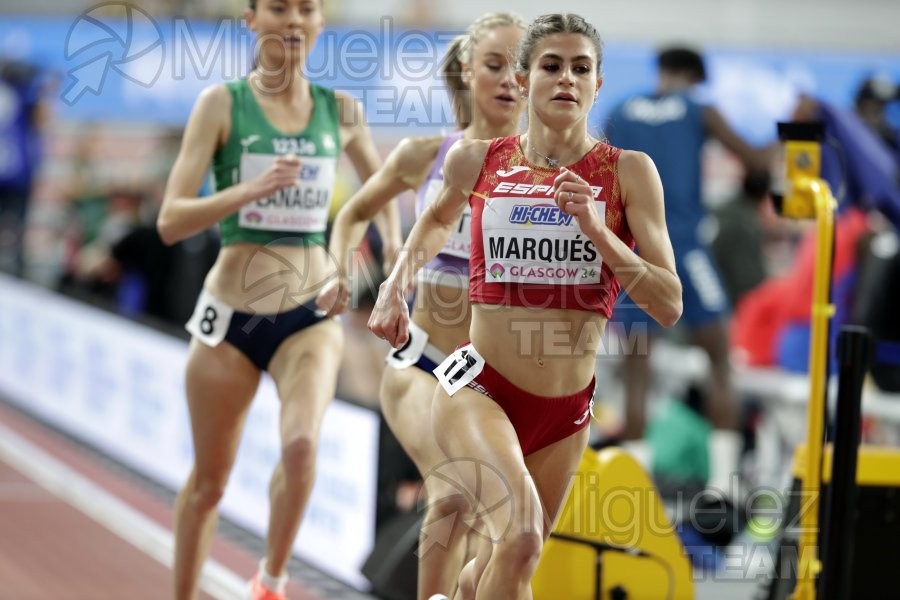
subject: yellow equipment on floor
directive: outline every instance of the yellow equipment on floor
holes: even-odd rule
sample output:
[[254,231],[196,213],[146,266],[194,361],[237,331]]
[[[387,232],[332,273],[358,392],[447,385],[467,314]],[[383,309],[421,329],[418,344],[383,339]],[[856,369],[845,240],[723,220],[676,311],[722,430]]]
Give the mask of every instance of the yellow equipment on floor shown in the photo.
[[666,515],[658,492],[643,468],[631,455],[621,449],[611,448],[596,452],[589,448],[584,455],[562,514],[545,548],[532,584],[534,600],[676,600],[694,599],[691,563],[673,526]]

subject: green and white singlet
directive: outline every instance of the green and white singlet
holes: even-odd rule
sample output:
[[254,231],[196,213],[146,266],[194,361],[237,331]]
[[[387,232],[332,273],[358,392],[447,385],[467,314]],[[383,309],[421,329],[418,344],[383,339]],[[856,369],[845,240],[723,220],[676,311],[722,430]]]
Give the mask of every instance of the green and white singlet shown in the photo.
[[231,133],[225,145],[213,157],[213,168],[217,190],[222,190],[235,184],[255,178],[265,172],[278,156],[293,154],[299,157],[301,164],[297,185],[280,190],[269,197],[253,201],[220,221],[222,246],[238,243],[267,244],[274,243],[299,246],[323,245],[330,205],[335,185],[337,161],[341,151],[339,132],[339,108],[333,90],[309,83],[313,107],[308,126],[298,134],[286,135],[271,124],[263,112],[246,79],[225,84],[232,95],[232,116]]

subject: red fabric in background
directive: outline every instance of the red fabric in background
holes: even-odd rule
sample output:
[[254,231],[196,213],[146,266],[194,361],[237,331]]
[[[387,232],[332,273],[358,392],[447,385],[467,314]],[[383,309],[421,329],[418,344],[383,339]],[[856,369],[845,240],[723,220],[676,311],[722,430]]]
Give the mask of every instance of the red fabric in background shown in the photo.
[[[732,346],[745,352],[746,364],[757,366],[767,366],[776,364],[776,346],[780,334],[789,323],[808,323],[810,319],[814,278],[816,242],[816,231],[812,230],[801,239],[793,265],[786,275],[770,279],[746,294],[736,307],[731,324],[731,334]],[[850,208],[837,216],[833,276],[832,282],[842,279],[857,264],[856,249],[859,238],[869,231],[866,214],[855,208]]]

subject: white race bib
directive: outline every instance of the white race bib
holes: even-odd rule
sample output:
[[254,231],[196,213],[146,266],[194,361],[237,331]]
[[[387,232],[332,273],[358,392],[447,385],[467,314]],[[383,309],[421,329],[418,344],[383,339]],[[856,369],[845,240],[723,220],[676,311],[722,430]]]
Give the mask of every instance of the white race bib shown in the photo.
[[210,347],[215,347],[225,338],[234,310],[233,308],[213,296],[207,290],[203,289],[200,294],[194,312],[185,326],[186,330],[201,342]]
[[[597,284],[601,281],[602,258],[594,244],[581,231],[574,217],[561,211],[551,198],[500,197],[486,200],[482,215],[483,245],[487,282],[552,284],[557,285]],[[605,219],[606,201],[594,201],[601,218]]]
[[409,325],[409,337],[407,343],[399,349],[392,349],[387,356],[387,364],[396,369],[405,369],[415,364],[423,354],[428,341],[428,334],[414,323],[410,320]]
[[[336,159],[332,157],[304,157],[300,158],[301,165],[298,174],[300,185],[285,188],[266,198],[254,201],[242,207],[239,212],[239,226],[250,229],[302,232],[323,232],[326,228],[331,198],[336,177]],[[262,175],[278,157],[277,155],[250,153],[246,152],[241,155],[240,174],[240,181],[248,181]]]
[[473,345],[469,344],[450,354],[433,372],[441,385],[448,395],[453,396],[456,392],[465,387],[475,379],[482,371],[486,361],[475,349]]
[[[460,258],[469,259],[471,252],[471,209],[467,204],[456,227],[440,253]],[[443,185],[443,180],[435,179],[430,179],[426,189],[425,202],[426,206],[435,200]]]

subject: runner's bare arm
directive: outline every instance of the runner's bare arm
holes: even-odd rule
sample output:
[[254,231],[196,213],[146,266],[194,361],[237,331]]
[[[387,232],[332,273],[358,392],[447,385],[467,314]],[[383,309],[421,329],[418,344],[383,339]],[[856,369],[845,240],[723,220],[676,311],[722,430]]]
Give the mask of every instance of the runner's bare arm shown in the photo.
[[756,171],[768,171],[771,166],[779,145],[776,143],[760,148],[750,145],[731,127],[721,113],[714,107],[708,106],[704,108],[703,115],[705,125],[710,134],[719,141],[729,150],[739,157],[748,169]]
[[665,221],[663,189],[657,170],[650,157],[643,153],[623,151],[618,163],[620,184],[628,224],[640,252],[640,256],[636,254],[616,237],[608,234],[598,247],[623,287],[637,304],[644,306],[647,313],[663,326],[670,327],[678,321],[682,312],[682,285],[676,272],[674,254]]
[[480,171],[490,142],[473,140],[460,140],[453,145],[445,158],[444,167],[444,184],[435,201],[427,207],[414,226],[401,252],[401,256],[387,280],[381,285],[375,307],[370,316],[368,326],[374,334],[386,340],[395,348],[401,347],[408,340],[409,316],[404,296],[419,269],[439,252],[450,237],[464,209]]
[[554,183],[556,200],[562,209],[576,217],[582,230],[596,246],[603,260],[633,300],[663,326],[673,326],[682,313],[681,283],[676,273],[674,256],[665,223],[663,204],[663,188],[654,164],[645,153],[623,150],[618,162],[618,177],[628,225],[640,251],[640,256],[607,228],[604,218],[598,214],[589,185],[576,174],[564,169]]
[[343,206],[336,217],[330,241],[330,250],[344,276],[348,272],[351,253],[360,243],[371,220],[400,193],[419,186],[433,162],[441,138],[406,138],[389,155],[381,169],[364,182],[362,186]]
[[469,140],[463,139],[456,142],[449,150],[444,162],[444,183],[435,201],[426,208],[412,229],[407,240],[402,249],[400,259],[388,279],[391,285],[397,285],[398,289],[405,290],[410,286],[418,270],[436,255],[446,243],[458,223],[478,176],[491,140]]

